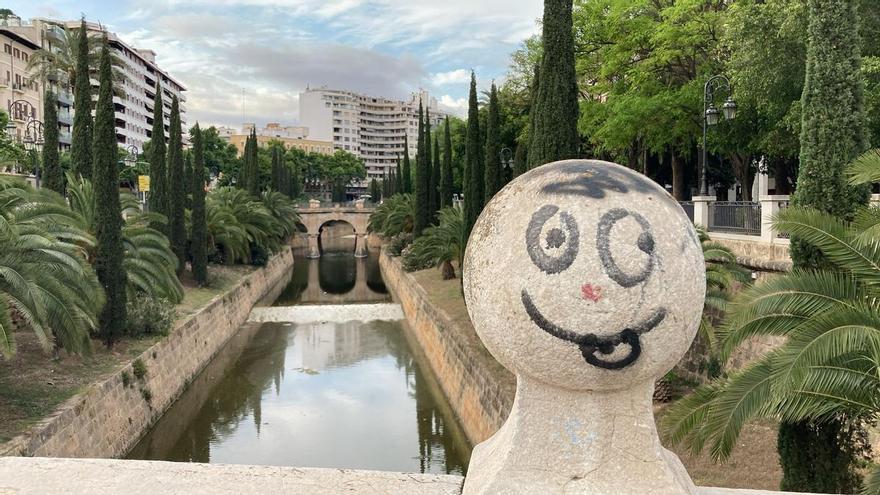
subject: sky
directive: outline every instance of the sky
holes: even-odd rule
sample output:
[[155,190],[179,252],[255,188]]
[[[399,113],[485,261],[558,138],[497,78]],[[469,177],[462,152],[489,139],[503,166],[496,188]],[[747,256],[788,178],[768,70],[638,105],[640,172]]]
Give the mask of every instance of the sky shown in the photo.
[[421,87],[431,92],[445,109],[459,115],[465,115],[470,71],[475,70],[480,88],[502,81],[509,63],[509,56],[528,37],[537,33],[543,3],[539,0],[120,0],[110,1],[80,0],[8,0],[3,4],[24,19],[35,17],[78,19],[83,13],[89,21],[101,22],[132,46],[156,51],[158,65],[187,86],[187,122],[238,127],[243,122],[294,124],[298,121],[298,93],[309,86],[352,90],[383,97],[403,98]]

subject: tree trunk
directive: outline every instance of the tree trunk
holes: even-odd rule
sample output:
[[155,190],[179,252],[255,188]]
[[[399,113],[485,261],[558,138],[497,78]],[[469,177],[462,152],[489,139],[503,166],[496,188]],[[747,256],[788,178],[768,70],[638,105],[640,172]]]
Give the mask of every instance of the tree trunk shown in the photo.
[[456,275],[454,267],[450,260],[446,260],[441,264],[442,280],[448,280],[456,278]]
[[685,177],[684,164],[680,156],[679,156],[673,151],[671,154],[671,167],[672,171],[673,193],[674,198],[680,201],[684,200],[685,192]]

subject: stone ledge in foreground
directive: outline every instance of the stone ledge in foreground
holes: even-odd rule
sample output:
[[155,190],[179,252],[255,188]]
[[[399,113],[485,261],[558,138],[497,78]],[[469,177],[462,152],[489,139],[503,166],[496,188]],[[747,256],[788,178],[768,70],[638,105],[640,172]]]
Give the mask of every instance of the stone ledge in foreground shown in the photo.
[[[0,459],[0,495],[22,495],[54,493],[100,495],[124,493],[128,495],[167,494],[185,493],[189,495],[215,495],[255,493],[264,494],[299,493],[313,495],[359,494],[368,495],[456,495],[461,493],[463,478],[458,476],[335,469],[182,463],[130,460],[37,458],[7,457]],[[713,488],[699,488],[699,495],[769,495],[782,493],[768,491]]]

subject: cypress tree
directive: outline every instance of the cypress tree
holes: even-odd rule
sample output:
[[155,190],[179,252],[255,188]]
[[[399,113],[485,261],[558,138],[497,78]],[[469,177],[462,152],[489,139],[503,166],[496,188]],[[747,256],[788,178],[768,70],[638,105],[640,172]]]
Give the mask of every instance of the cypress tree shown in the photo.
[[428,153],[426,153],[425,144],[430,138],[426,138],[426,127],[424,123],[424,111],[420,101],[419,110],[419,132],[416,159],[414,202],[413,234],[414,238],[420,237],[424,229],[429,226],[430,221],[429,216],[429,204],[428,179],[426,175],[428,173],[427,166],[429,162]]
[[192,226],[191,231],[192,273],[196,282],[202,287],[207,281],[207,233],[205,203],[205,185],[204,148],[201,131],[197,122],[193,131],[192,207],[191,222]]
[[[161,87],[157,79],[154,101],[153,120],[150,148],[150,209],[169,218],[169,190],[167,178],[166,159],[166,146],[164,124],[164,113]],[[158,225],[155,227],[168,234],[168,225]]]
[[241,189],[247,189],[247,175],[250,167],[249,160],[251,155],[250,151],[252,144],[251,137],[249,134],[245,141],[244,149],[240,158],[241,162],[239,169],[238,177],[236,182],[236,186]]
[[500,129],[497,88],[493,81],[491,86],[487,120],[486,129],[485,161],[484,180],[484,204],[488,202],[501,189],[502,185]]
[[57,112],[57,102],[55,94],[50,90],[46,89],[44,96],[44,143],[42,151],[42,172],[43,182],[42,186],[63,195],[65,191],[64,181],[60,163],[59,152],[59,134]]
[[575,50],[572,17],[573,0],[544,0],[544,7],[542,40],[543,50],[540,73],[540,83],[533,108],[534,118],[534,127],[529,148],[532,168],[555,161],[577,157],[579,140],[577,131],[578,113],[578,93],[575,66]]
[[426,226],[429,226],[433,221],[436,211],[434,208],[434,204],[437,194],[433,189],[432,179],[433,175],[433,154],[431,138],[432,134],[429,109],[425,107],[425,116],[423,137],[424,143],[423,148],[424,154],[423,158],[424,172],[422,178],[426,192],[426,199],[425,210],[427,222]]
[[97,247],[95,257],[95,271],[106,295],[106,303],[100,314],[99,325],[101,335],[108,347],[124,332],[127,326],[126,299],[126,274],[123,264],[124,249],[121,230],[123,221],[121,216],[114,109],[110,54],[107,38],[105,33],[102,43],[99,74],[100,86],[94,125],[93,162],[94,180]]
[[184,162],[184,190],[185,208],[191,209],[191,199],[193,188],[193,154],[190,150],[184,152],[185,159]]
[[296,198],[300,196],[302,191],[301,186],[301,182],[299,164],[297,161],[293,161],[290,166],[291,171],[290,175],[291,189],[291,197]]
[[[394,178],[393,181],[394,186],[391,191],[391,195],[393,195],[402,192],[401,187],[398,182],[402,175],[402,163],[400,155],[398,155],[396,166],[396,169],[391,172]],[[406,143],[406,136],[405,141]]]
[[[531,143],[532,138],[535,134],[535,122],[537,115],[537,95],[540,88],[540,61],[534,68],[534,73],[530,93],[530,106],[528,128],[528,139],[526,143]],[[526,144],[525,148],[526,156],[526,170],[530,169],[540,165],[539,159],[532,151],[532,147]]]
[[282,191],[283,173],[281,169],[281,159],[278,146],[272,146],[271,153],[271,188],[275,191]]
[[[809,15],[806,72],[801,104],[800,165],[796,191],[792,197],[792,205],[815,208],[845,219],[852,218],[857,206],[866,202],[868,193],[867,188],[849,186],[845,174],[846,166],[869,146],[865,122],[860,52],[858,3],[845,0],[808,0]],[[819,422],[782,422],[779,427],[778,450],[783,471],[782,489],[788,491],[846,493],[855,490],[853,480],[859,457],[851,447],[861,428],[858,423],[835,420]],[[818,251],[793,236],[791,240],[791,255],[795,268],[809,270],[823,267],[825,263]]]
[[[405,193],[413,193],[412,180],[412,173],[409,153],[408,140],[408,135],[405,133],[405,150],[403,158],[402,174],[398,178],[400,185],[400,192]],[[421,121],[419,124],[421,130]]]
[[179,276],[185,270],[186,254],[186,244],[187,240],[185,228],[185,180],[183,166],[182,133],[178,98],[175,96],[172,101],[169,130],[169,141],[167,157],[169,192],[169,227],[171,247],[178,259],[177,272]]
[[527,146],[523,143],[517,144],[516,151],[514,157],[513,171],[512,172],[514,178],[519,176],[526,172],[528,168],[527,165]]
[[396,172],[392,171],[389,177],[389,193],[388,197],[392,196],[399,193],[399,187]]
[[378,182],[375,178],[371,178],[369,189],[370,191],[371,199],[373,202],[377,202],[381,200],[381,194]]
[[89,52],[87,30],[85,19],[81,18],[80,35],[76,51],[76,68],[74,86],[74,113],[71,150],[71,165],[72,173],[91,179],[93,166],[92,149],[93,140],[92,135],[93,122],[92,117],[92,99],[89,66]]
[[445,120],[444,133],[444,150],[439,195],[441,208],[452,206],[453,184],[452,159],[452,145],[450,123],[448,115]]
[[432,219],[436,224],[437,214],[441,207],[440,189],[441,181],[441,171],[442,165],[440,156],[439,133],[438,131],[434,136],[431,183],[432,203],[431,207]]
[[251,136],[252,143],[248,157],[247,188],[248,192],[253,196],[257,198],[260,194],[260,174],[258,156],[258,143],[255,130],[253,130]]
[[469,234],[482,210],[484,203],[484,176],[482,150],[477,99],[477,95],[475,75],[472,71],[469,99],[469,105],[466,138],[466,151],[467,189],[465,195],[466,234]]

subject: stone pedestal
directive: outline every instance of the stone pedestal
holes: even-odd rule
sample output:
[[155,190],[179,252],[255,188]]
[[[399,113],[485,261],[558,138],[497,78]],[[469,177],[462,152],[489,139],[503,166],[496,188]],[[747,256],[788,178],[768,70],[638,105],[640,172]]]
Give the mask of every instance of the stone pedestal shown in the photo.
[[[693,225],[670,195],[651,180],[627,168],[609,162],[572,160],[544,165],[516,178],[488,203],[474,227],[465,254],[463,287],[469,313],[478,334],[490,353],[517,377],[517,393],[509,418],[496,434],[474,449],[464,487],[464,494],[632,494],[693,495],[697,491],[677,457],[661,447],[654,423],[652,404],[653,384],[678,362],[691,344],[701,317],[706,286],[703,253]],[[707,209],[696,210],[708,224]]]
[[310,199],[309,202],[309,208],[319,208],[320,206],[320,201],[316,199]]
[[780,202],[789,200],[789,195],[767,195],[760,197],[759,201],[761,206],[761,242],[772,243],[776,240],[778,233],[774,228],[772,223],[773,217],[777,214],[780,209]]
[[710,219],[710,204],[717,199],[713,196],[693,196],[694,210],[694,224],[702,226],[708,230]]

